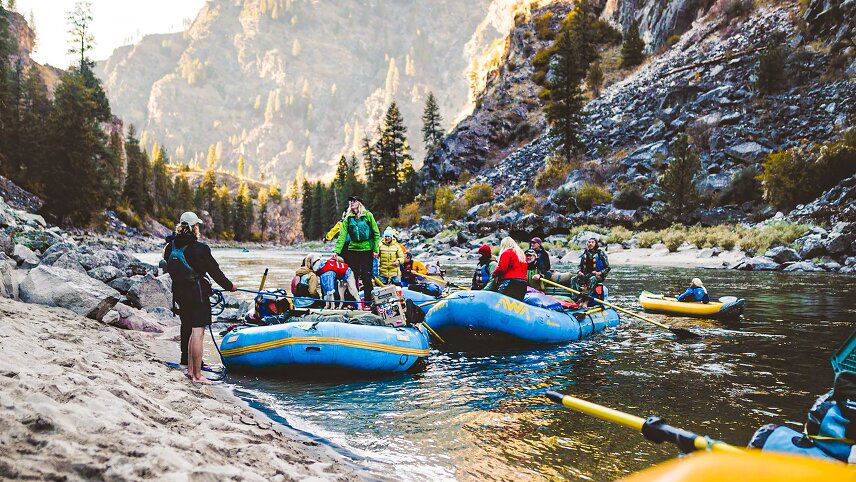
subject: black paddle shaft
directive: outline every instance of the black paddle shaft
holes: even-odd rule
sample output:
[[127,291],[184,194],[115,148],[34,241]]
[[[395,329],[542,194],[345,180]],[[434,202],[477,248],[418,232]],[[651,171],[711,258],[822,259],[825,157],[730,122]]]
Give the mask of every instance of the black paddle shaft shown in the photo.
[[645,438],[655,443],[669,442],[675,444],[684,453],[690,453],[697,450],[695,444],[695,440],[699,437],[695,433],[668,425],[661,417],[649,416],[642,427],[641,432]]

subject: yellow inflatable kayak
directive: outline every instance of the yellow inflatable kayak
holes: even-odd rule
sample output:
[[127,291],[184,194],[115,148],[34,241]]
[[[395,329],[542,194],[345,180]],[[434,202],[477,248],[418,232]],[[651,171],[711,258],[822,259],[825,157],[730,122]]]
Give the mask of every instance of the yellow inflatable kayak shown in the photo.
[[645,311],[678,315],[708,318],[737,318],[741,316],[745,307],[745,300],[732,297],[723,298],[724,302],[697,303],[693,302],[680,302],[673,298],[644,291],[640,294],[639,302]]

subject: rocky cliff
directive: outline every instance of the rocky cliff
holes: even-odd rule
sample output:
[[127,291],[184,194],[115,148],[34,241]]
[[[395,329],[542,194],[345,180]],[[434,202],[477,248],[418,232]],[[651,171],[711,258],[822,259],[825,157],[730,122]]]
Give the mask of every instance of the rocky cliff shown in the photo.
[[212,0],[207,3],[186,33],[147,36],[136,45],[119,48],[97,67],[116,113],[140,128],[145,138],[165,144],[185,160],[204,159],[210,145],[220,145],[222,162],[228,167],[243,152],[255,171],[278,177],[285,184],[299,168],[312,175],[331,174],[339,154],[357,149],[363,136],[372,134],[390,101],[397,101],[406,119],[415,159],[421,160],[421,113],[428,90],[434,92],[448,124],[470,103],[470,83],[480,84],[480,52],[506,33],[510,12],[526,1],[516,0],[429,0],[409,1],[387,0]]
[[39,71],[49,91],[52,93],[57,84],[62,71],[49,65],[42,65],[32,60],[31,55],[36,45],[36,34],[30,27],[22,15],[15,12],[9,12],[8,18],[9,22],[9,30],[13,38],[17,40],[18,50],[12,57],[13,64],[19,62],[25,72],[34,67]]

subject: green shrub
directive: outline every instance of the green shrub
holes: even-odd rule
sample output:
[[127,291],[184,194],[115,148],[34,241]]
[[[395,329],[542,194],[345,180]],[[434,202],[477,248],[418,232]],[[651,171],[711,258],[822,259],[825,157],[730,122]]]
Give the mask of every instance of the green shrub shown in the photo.
[[678,249],[684,242],[686,238],[686,234],[684,232],[677,230],[673,230],[666,233],[663,237],[662,241],[666,246],[669,252],[676,252]]
[[125,200],[115,209],[118,218],[128,226],[138,229],[142,229],[143,225],[142,220],[138,214],[134,212],[127,200]]
[[585,224],[587,225],[580,225],[574,226],[570,229],[566,239],[570,240],[574,238],[579,234],[583,232],[594,232],[603,235],[609,235],[609,229],[601,226],[593,225]]
[[760,172],[755,166],[747,166],[734,174],[728,186],[720,193],[715,201],[716,205],[721,206],[729,204],[738,204],[750,201],[757,201],[761,199],[762,187],[758,179]]
[[781,91],[787,86],[786,69],[785,61],[787,56],[782,45],[778,42],[774,40],[758,55],[758,62],[755,73],[757,78],[756,85],[759,91],[765,94],[772,94]]
[[541,15],[537,16],[533,19],[537,37],[541,40],[552,40],[555,36],[555,34],[551,28],[551,22],[555,15],[549,11]]
[[466,189],[463,195],[468,208],[483,203],[492,201],[495,196],[493,187],[485,183],[478,183],[472,185]]
[[527,214],[540,214],[542,211],[542,206],[532,193],[526,192],[523,193],[519,193],[506,200],[505,203],[508,208],[513,210],[517,210]]
[[532,76],[532,80],[535,84],[540,86],[544,84],[547,73],[545,70],[538,70],[534,72]]
[[624,186],[614,198],[613,203],[617,209],[636,209],[647,204],[647,202],[641,190],[634,185],[629,184]]
[[402,206],[399,212],[399,216],[393,219],[392,221],[394,225],[402,227],[408,227],[417,224],[420,220],[421,217],[420,206],[418,202],[414,201]]
[[650,231],[643,231],[637,235],[638,245],[641,248],[649,248],[655,244],[661,241],[661,237],[659,233]]
[[751,231],[739,239],[739,244],[741,249],[751,256],[754,256],[762,254],[771,246],[771,239],[759,232],[755,231]]
[[627,33],[625,34],[621,52],[621,67],[626,68],[633,67],[642,63],[644,56],[643,52],[645,44],[640,35],[638,22],[634,21]]
[[813,197],[814,189],[806,180],[812,178],[811,162],[806,159],[811,155],[806,149],[797,147],[774,153],[769,154],[763,162],[763,171],[758,177],[762,184],[764,198],[774,206],[784,209],[792,209],[795,205],[809,201]]
[[466,208],[461,200],[455,199],[453,190],[445,186],[437,189],[434,207],[437,214],[446,222],[462,219],[466,213]]
[[609,203],[612,199],[612,195],[602,186],[585,184],[575,192],[575,199],[577,208],[581,211],[587,211],[591,209],[595,206]]
[[604,79],[604,74],[599,61],[594,61],[590,66],[586,78],[586,84],[593,97],[598,97],[600,94]]
[[562,160],[556,153],[547,158],[544,168],[537,173],[534,183],[535,190],[553,189],[564,183],[570,173],[575,167],[575,163]]
[[666,47],[670,48],[679,42],[681,38],[681,34],[675,34],[667,38],[665,43]]
[[694,184],[695,178],[701,173],[701,163],[699,157],[688,145],[688,138],[686,134],[680,134],[670,148],[673,158],[662,177],[660,184],[668,215],[673,219],[680,219],[695,207],[698,199],[698,194]]
[[549,63],[553,53],[552,49],[548,48],[545,48],[540,50],[533,56],[532,61],[533,66],[537,69],[547,67]]
[[611,229],[609,234],[604,240],[604,244],[618,243],[622,243],[628,240],[632,237],[633,233],[628,229],[622,226],[616,226]]
[[708,232],[703,228],[694,228],[689,231],[686,236],[686,241],[700,249],[702,248],[709,247],[710,243],[708,239]]

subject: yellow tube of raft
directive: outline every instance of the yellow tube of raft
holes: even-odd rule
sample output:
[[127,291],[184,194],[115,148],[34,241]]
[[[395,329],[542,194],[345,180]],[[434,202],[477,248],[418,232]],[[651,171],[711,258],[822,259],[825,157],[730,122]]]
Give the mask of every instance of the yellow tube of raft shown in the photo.
[[771,482],[787,481],[808,482],[833,481],[838,482],[856,482],[856,469],[845,464],[826,461],[807,457],[749,450],[737,452],[699,452],[677,459],[670,460],[621,479],[626,482],[651,482],[658,481],[681,482],[729,482],[738,481]]

